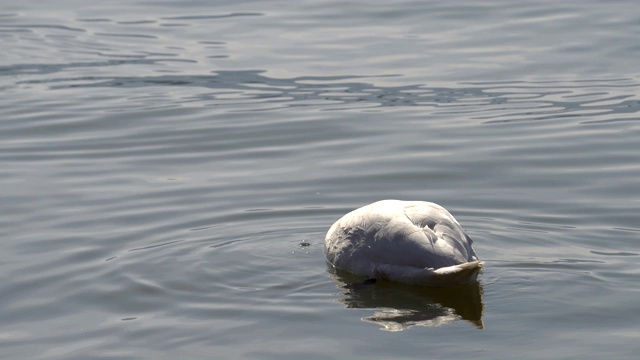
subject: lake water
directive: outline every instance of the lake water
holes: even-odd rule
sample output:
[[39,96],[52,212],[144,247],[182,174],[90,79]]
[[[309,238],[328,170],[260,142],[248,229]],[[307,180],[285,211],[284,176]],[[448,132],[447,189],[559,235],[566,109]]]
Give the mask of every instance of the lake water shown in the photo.
[[[9,1],[0,6],[0,322],[0,357],[4,359],[258,359],[631,358],[640,352],[640,10],[634,2],[483,2],[176,1]],[[331,271],[324,260],[323,239],[330,225],[347,211],[386,198],[437,202],[451,211],[475,241],[476,252],[487,263],[478,283],[458,288],[432,289],[385,283],[362,287],[346,286],[362,279]]]

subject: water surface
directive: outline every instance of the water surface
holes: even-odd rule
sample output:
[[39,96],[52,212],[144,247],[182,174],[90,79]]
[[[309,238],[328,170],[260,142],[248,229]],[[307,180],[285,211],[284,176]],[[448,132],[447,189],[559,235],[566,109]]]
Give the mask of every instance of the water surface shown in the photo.
[[[640,13],[632,2],[529,3],[496,2],[301,2],[115,1],[95,3],[66,0],[53,2],[9,1],[0,9],[0,237],[3,249],[0,265],[0,356],[13,359],[74,359],[223,358],[227,359],[548,358],[628,358],[637,355],[640,313],[638,277],[640,193],[640,78],[638,73]],[[477,284],[451,289],[418,288],[386,283],[365,287],[351,286],[361,279],[329,269],[321,248],[328,227],[353,208],[384,198],[434,201],[448,208],[475,240],[475,250],[487,265]]]

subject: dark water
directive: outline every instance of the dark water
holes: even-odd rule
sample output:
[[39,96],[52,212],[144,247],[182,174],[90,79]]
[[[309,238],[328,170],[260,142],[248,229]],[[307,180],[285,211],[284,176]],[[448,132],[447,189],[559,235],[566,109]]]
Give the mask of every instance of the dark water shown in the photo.
[[[0,8],[0,234],[0,357],[7,359],[197,359],[631,358],[640,351],[640,257],[640,72],[640,11],[634,2],[309,2],[109,1],[95,3],[65,0],[52,2],[5,1]],[[385,283],[362,287],[347,285],[362,280],[328,270],[321,247],[327,227],[349,210],[385,198],[434,201],[450,209],[474,239],[476,251],[487,264],[478,284],[452,289],[425,289]]]

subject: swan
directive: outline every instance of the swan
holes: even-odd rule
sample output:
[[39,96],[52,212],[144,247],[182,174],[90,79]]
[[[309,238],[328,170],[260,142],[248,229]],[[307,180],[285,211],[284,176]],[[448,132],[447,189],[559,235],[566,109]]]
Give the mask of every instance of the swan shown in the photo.
[[358,275],[376,279],[383,279],[408,284],[430,286],[453,286],[474,281],[483,267],[483,262],[479,260],[472,246],[472,240],[465,232],[453,216],[443,207],[434,203],[421,201],[381,200],[349,212],[332,225],[325,238],[324,248],[326,257],[333,267]]

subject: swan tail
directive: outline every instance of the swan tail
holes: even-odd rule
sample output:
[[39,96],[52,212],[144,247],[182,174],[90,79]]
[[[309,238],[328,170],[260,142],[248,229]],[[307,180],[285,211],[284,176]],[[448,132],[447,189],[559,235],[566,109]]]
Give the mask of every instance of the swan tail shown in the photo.
[[474,261],[467,263],[436,269],[434,273],[438,279],[445,282],[445,283],[460,284],[471,282],[476,280],[478,275],[483,268],[485,262],[481,261]]
[[376,268],[376,276],[384,278],[392,281],[396,281],[407,284],[428,286],[441,287],[454,286],[464,284],[475,281],[483,267],[484,261],[474,261],[457,265],[437,269],[425,268],[416,268],[386,264],[379,264]]

